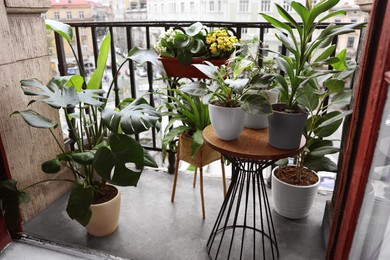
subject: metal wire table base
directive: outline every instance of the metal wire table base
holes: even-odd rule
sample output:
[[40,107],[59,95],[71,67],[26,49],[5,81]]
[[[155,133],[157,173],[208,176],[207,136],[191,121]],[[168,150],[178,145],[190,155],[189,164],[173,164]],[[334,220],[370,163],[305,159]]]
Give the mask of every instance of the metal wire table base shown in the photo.
[[270,206],[262,173],[264,169],[272,164],[272,161],[264,161],[241,159],[230,156],[226,156],[233,164],[232,180],[225,198],[207,243],[207,248],[209,256],[213,259],[279,259],[279,253]]

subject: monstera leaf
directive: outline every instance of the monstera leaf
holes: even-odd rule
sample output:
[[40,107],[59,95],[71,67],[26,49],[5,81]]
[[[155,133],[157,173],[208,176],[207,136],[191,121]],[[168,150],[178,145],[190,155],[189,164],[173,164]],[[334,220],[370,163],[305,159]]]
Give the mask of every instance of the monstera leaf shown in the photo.
[[124,186],[136,186],[140,177],[144,164],[144,149],[137,141],[127,135],[120,134],[110,136],[110,147],[102,147],[97,150],[93,164],[97,173],[106,181],[115,185]]
[[28,109],[30,110],[20,111],[16,111],[11,114],[12,115],[17,114],[21,115],[24,120],[29,126],[37,128],[45,128],[43,129],[55,128],[58,126],[49,119],[40,114],[35,111]]
[[70,218],[74,219],[84,226],[88,224],[90,219],[92,215],[92,210],[91,212],[90,206],[92,203],[94,195],[93,186],[85,186],[83,181],[79,180],[75,180],[71,192],[69,196],[68,202],[66,210]]
[[43,102],[48,104],[53,107],[58,108],[65,108],[70,105],[74,105],[79,104],[80,100],[76,90],[74,86],[65,87],[66,81],[58,78],[53,78],[53,80],[46,86],[34,79],[24,80],[20,82],[25,95],[36,96],[43,97],[40,99],[34,99],[28,103],[31,104],[37,102]]
[[119,126],[124,133],[129,134],[133,134],[140,133],[147,130],[152,127],[159,128],[161,115],[153,107],[149,106],[146,100],[142,98],[134,99],[126,99],[122,101],[120,105],[121,109],[120,111],[113,109],[107,108],[103,110],[102,115],[104,124],[114,133],[118,133]]

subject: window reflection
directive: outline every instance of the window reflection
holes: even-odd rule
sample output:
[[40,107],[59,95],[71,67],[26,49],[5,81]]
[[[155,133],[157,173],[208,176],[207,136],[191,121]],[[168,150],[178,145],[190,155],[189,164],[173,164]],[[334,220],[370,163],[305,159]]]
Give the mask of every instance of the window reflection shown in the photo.
[[364,199],[360,213],[357,227],[355,232],[353,244],[350,253],[350,259],[390,259],[390,169],[390,88],[389,88],[381,125],[375,150],[368,182],[366,188]]

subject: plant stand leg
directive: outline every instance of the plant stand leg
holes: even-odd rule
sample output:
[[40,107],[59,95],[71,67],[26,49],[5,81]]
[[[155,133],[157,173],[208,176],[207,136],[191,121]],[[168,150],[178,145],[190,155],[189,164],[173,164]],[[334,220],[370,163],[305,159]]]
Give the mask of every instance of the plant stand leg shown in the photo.
[[193,182],[193,188],[197,187],[196,186],[197,171],[198,167],[195,167],[194,177]]
[[226,183],[225,170],[223,157],[221,154],[221,160],[220,158],[221,163],[222,175],[223,189],[224,197],[226,197]]
[[204,201],[203,184],[203,167],[202,165],[199,167],[200,171],[200,192],[201,196],[202,210],[202,216],[204,220],[205,218],[205,210]]
[[[177,158],[176,156],[176,161],[174,177],[173,190],[172,188],[171,202],[173,203],[174,201],[176,186],[178,176],[179,162],[180,160],[179,151],[178,149]],[[180,148],[181,147],[177,148],[180,149]]]
[[226,156],[231,161],[233,166],[232,177],[227,193],[207,243],[207,248],[210,258],[215,260],[220,259],[246,259],[261,260],[279,259],[279,253],[270,205],[262,173],[263,169],[269,166],[273,162],[243,159],[230,156]]

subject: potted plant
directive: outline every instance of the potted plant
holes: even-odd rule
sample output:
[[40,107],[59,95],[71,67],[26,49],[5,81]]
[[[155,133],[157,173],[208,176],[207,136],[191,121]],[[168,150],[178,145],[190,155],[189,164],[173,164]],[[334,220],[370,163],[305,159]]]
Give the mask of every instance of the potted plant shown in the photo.
[[[74,151],[66,151],[63,146],[62,141],[57,139],[52,130],[59,125],[33,110],[16,111],[12,114],[20,115],[29,126],[44,129],[50,133],[57,143],[61,151],[56,157],[42,164],[42,171],[49,174],[58,172],[63,167],[70,168],[73,178],[67,179],[52,179],[44,181],[64,181],[72,183],[72,185],[66,210],[70,218],[78,221],[81,225],[86,226],[89,233],[96,236],[107,236],[116,230],[119,217],[120,194],[114,185],[125,186],[136,186],[142,172],[145,166],[157,167],[155,161],[131,135],[145,131],[154,126],[158,127],[162,116],[142,98],[134,100],[130,99],[123,100],[118,108],[114,109],[107,106],[107,102],[112,84],[106,96],[103,96],[104,91],[100,89],[110,45],[109,33],[102,42],[96,68],[88,82],[80,67],[80,75],[74,75],[70,77],[55,77],[46,85],[35,79],[22,80],[21,85],[25,95],[33,96],[28,105],[38,102],[48,105],[55,109],[64,111],[69,130],[76,142]],[[9,197],[6,201],[12,202],[4,206],[6,210],[6,217],[10,228],[15,227],[18,217],[18,202],[29,202],[28,194],[24,191],[43,182],[34,183],[27,187],[19,188],[15,180],[8,180],[1,183],[2,196]],[[58,21],[46,20],[46,27],[62,36],[69,44],[74,53],[74,49],[71,44],[73,36],[71,27]],[[69,113],[67,109],[71,107],[75,108],[75,113]],[[101,208],[112,204],[112,209]],[[98,214],[103,214],[101,221]],[[78,62],[76,54],[74,59]]]
[[[162,94],[167,100],[164,105],[167,111],[161,114],[171,117],[165,129],[163,140],[163,154],[170,148],[170,144],[178,139],[177,157],[176,161],[174,182],[173,187],[171,201],[174,202],[174,199],[178,174],[179,160],[182,160],[194,166],[195,166],[194,187],[196,182],[197,169],[200,169],[200,185],[202,201],[202,208],[203,218],[205,218],[205,214],[203,194],[203,175],[202,167],[216,160],[222,159],[221,154],[203,142],[203,129],[210,124],[208,106],[202,102],[201,98],[196,96],[191,96],[183,92],[179,89],[169,89],[168,95]],[[226,194],[226,187],[223,162],[221,160],[224,190]]]
[[[277,102],[277,96],[278,94],[273,88],[274,83],[272,81],[275,72],[273,60],[263,61],[263,66],[258,66],[258,61],[263,58],[260,53],[260,44],[258,38],[253,38],[252,40],[242,41],[236,46],[240,46],[235,53],[235,57],[234,58],[235,62],[242,61],[249,64],[253,64],[253,67],[245,72],[246,76],[250,79],[249,84],[251,89],[249,93],[258,93],[265,97],[271,104]],[[268,114],[253,114],[247,111],[244,122],[244,128],[258,129],[268,128]]]
[[218,66],[222,65],[234,50],[234,44],[238,41],[236,37],[229,34],[228,30],[224,28],[207,33],[205,26],[201,22],[197,22],[182,31],[177,29],[169,29],[161,34],[154,48],[159,54],[158,59],[163,63],[166,73],[169,77],[190,78],[205,78],[204,74],[189,65],[192,64],[202,63],[206,59]]
[[[348,103],[350,98],[350,93],[344,89],[346,79],[354,70],[356,66],[355,62],[347,62],[345,49],[334,57],[336,46],[331,43],[334,36],[351,32],[362,27],[363,23],[357,24],[341,25],[329,24],[321,33],[316,33],[317,24],[333,16],[345,14],[344,10],[323,14],[338,3],[338,0],[326,0],[312,6],[310,1],[304,6],[296,2],[291,3],[292,9],[296,11],[301,20],[300,24],[289,15],[283,8],[276,4],[279,13],[290,25],[264,14],[264,18],[280,31],[276,36],[293,56],[275,55],[275,64],[284,72],[285,76],[278,76],[274,78],[279,85],[281,103],[274,106],[274,116],[270,116],[269,144],[284,149],[294,149],[297,141],[288,143],[287,137],[275,137],[273,131],[277,130],[282,134],[283,128],[287,128],[287,132],[283,133],[290,139],[292,138],[290,134],[292,127],[299,122],[304,124],[294,134],[298,141],[298,146],[302,133],[306,139],[305,149],[296,158],[296,165],[292,165],[275,168],[272,174],[272,194],[275,210],[280,214],[286,217],[296,219],[305,217],[309,212],[319,186],[319,178],[315,171],[336,171],[338,167],[326,155],[338,152],[338,148],[334,147],[333,139],[326,139],[338,129],[344,117],[352,111],[330,111],[330,106],[336,104],[342,105]],[[275,124],[279,116],[290,116],[294,117],[285,123],[279,123]],[[299,113],[304,114],[301,120]],[[295,36],[293,29],[297,30]],[[282,33],[288,33],[287,37]]]
[[306,6],[294,1],[291,2],[291,7],[297,14],[301,21],[297,21],[285,10],[280,5],[275,4],[279,14],[286,22],[286,23],[279,20],[266,14],[261,14],[278,32],[275,34],[277,39],[284,45],[291,55],[290,56],[279,54],[275,55],[274,59],[277,66],[284,74],[284,76],[280,75],[274,78],[278,85],[280,103],[273,105],[273,113],[269,118],[269,144],[277,148],[284,149],[294,149],[299,146],[303,129],[305,125],[308,114],[307,108],[299,102],[299,98],[304,92],[304,87],[311,84],[316,78],[322,77],[335,69],[325,70],[322,66],[336,64],[339,60],[333,56],[336,46],[332,43],[332,39],[339,35],[352,32],[356,29],[362,28],[363,23],[343,25],[330,24],[322,31],[318,33],[318,24],[334,16],[346,14],[344,10],[324,14],[339,2],[339,0],[319,1],[316,5],[312,6],[309,0]]
[[[330,111],[333,106],[342,107],[348,105],[351,97],[351,91],[344,89],[345,81],[354,71],[357,64],[353,61],[346,61],[346,52],[344,49],[337,57],[340,59],[338,63],[331,65],[339,71],[324,78],[313,80],[311,85],[304,88],[305,91],[299,99],[308,108],[309,116],[304,128],[303,134],[306,139],[305,149],[295,158],[296,165],[286,165],[286,160],[272,171],[272,194],[275,210],[281,215],[289,218],[298,219],[307,216],[315,198],[321,180],[316,172],[321,171],[337,172],[337,166],[327,155],[339,152],[339,150],[334,144],[335,139],[332,135],[337,131],[341,124],[344,117],[353,111],[343,111],[336,110]],[[326,87],[321,90],[320,85]]]
[[206,60],[204,64],[192,64],[194,66],[211,79],[208,82],[200,81],[187,84],[181,88],[182,91],[193,95],[202,96],[205,103],[209,103],[209,110],[211,123],[218,137],[223,140],[233,140],[238,138],[244,126],[244,121],[246,116],[244,111],[254,114],[269,114],[271,111],[271,105],[265,96],[260,93],[251,92],[257,89],[254,83],[254,79],[260,82],[270,82],[270,76],[261,72],[257,73],[250,73],[257,68],[255,62],[238,56],[236,56],[227,61],[227,63],[218,68]]

